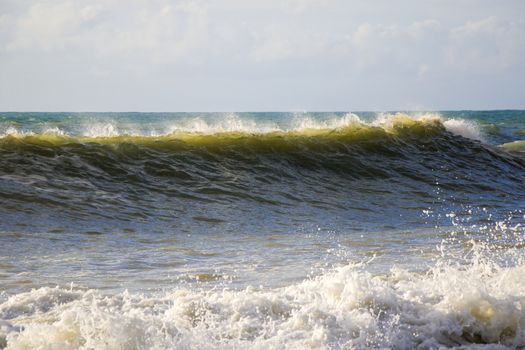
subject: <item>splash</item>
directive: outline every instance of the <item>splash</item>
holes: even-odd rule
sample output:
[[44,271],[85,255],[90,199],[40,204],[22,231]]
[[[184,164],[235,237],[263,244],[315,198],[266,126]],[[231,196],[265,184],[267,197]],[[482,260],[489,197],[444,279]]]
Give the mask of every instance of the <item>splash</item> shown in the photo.
[[5,128],[0,134],[0,139],[8,136],[21,137],[40,135],[52,135],[65,137],[90,139],[95,138],[114,138],[123,136],[140,137],[160,137],[183,134],[209,135],[235,133],[250,135],[260,135],[280,133],[289,134],[311,132],[328,132],[352,129],[378,129],[388,132],[393,132],[397,129],[410,125],[434,126],[438,125],[455,134],[477,140],[483,140],[482,134],[478,126],[473,122],[460,119],[446,119],[435,113],[426,114],[384,113],[378,114],[374,119],[367,121],[352,113],[320,119],[306,113],[293,115],[285,120],[277,121],[252,119],[234,114],[221,115],[212,119],[199,117],[181,118],[174,122],[165,121],[145,124],[120,122],[113,119],[93,119],[81,120],[79,125],[56,127],[46,125],[37,127],[21,129],[11,125]]
[[249,287],[242,290],[214,288],[180,288],[170,292],[151,295],[120,293],[106,296],[98,291],[69,288],[41,288],[6,298],[0,305],[0,317],[4,320],[0,329],[0,345],[6,349],[58,348],[63,349],[144,349],[191,348],[214,349],[346,349],[383,348],[418,349],[461,347],[467,349],[489,344],[502,349],[525,347],[525,260],[518,244],[504,251],[499,250],[492,240],[503,235],[515,237],[516,243],[523,242],[523,229],[498,221],[488,233],[487,239],[463,241],[465,250],[448,249],[450,241],[438,246],[436,260],[426,271],[416,272],[394,266],[386,274],[373,274],[370,268],[373,261],[349,264],[334,268],[316,277],[286,287],[269,289]]
[[485,141],[479,126],[474,122],[461,119],[449,119],[443,121],[443,124],[446,129],[454,134],[462,136],[471,139],[481,141]]
[[11,319],[2,329],[6,349],[27,349],[57,347],[62,349],[93,348],[101,349],[182,348],[367,348],[393,347],[398,348],[432,348],[442,346],[448,347],[472,344],[499,344],[510,347],[525,346],[525,300],[524,265],[503,269],[480,265],[464,268],[456,267],[436,268],[423,275],[414,274],[402,269],[394,269],[386,276],[374,276],[358,265],[347,265],[315,279],[281,289],[264,291],[251,288],[241,291],[202,291],[180,290],[158,297],[151,297],[124,293],[105,297],[96,291],[73,291],[56,288],[43,288],[12,297],[0,306],[1,316]]

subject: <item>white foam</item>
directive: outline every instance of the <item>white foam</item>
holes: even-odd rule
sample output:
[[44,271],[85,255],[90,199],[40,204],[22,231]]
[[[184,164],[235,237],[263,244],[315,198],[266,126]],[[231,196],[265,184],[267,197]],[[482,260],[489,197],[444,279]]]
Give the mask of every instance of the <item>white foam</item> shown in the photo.
[[[3,130],[0,134],[0,138],[8,136],[20,137],[33,136],[37,134],[37,132],[30,130],[21,130],[13,126],[9,126]],[[47,127],[42,129],[42,130],[38,132],[39,134],[48,135],[67,136],[67,133],[63,130],[57,127]]]
[[475,140],[484,141],[482,133],[478,125],[473,121],[466,120],[462,119],[449,119],[443,121],[443,124],[448,131],[461,136]]
[[391,128],[398,117],[409,118],[418,121],[429,121],[442,123],[446,130],[454,134],[475,140],[484,141],[483,134],[479,126],[475,121],[455,118],[447,119],[437,113],[414,113],[410,114],[398,113],[379,113],[374,121],[369,124],[373,126]]
[[67,133],[63,130],[57,127],[52,127],[44,129],[43,134],[48,135],[63,136],[67,136]]
[[347,127],[358,124],[365,124],[356,114],[348,113],[342,116],[335,116],[326,120],[317,120],[306,114],[296,114],[292,120],[291,124],[288,128],[284,128],[283,132],[284,131],[294,131],[315,130],[334,129],[338,129]]
[[208,120],[201,117],[197,117],[182,119],[172,123],[161,123],[158,125],[150,125],[146,131],[140,124],[129,124],[119,125],[113,121],[107,122],[92,121],[84,125],[81,130],[81,135],[85,137],[111,137],[124,135],[137,136],[152,136],[156,137],[170,135],[176,133],[191,133],[207,135],[222,133],[231,133],[238,132],[254,134],[263,134],[277,132],[290,132],[308,130],[314,130],[337,129],[347,127],[356,123],[365,124],[357,115],[350,113],[341,116],[335,116],[331,118],[322,120],[318,120],[307,114],[296,114],[290,120],[279,123],[266,120],[264,121],[256,120],[245,117],[241,117],[236,114],[227,114],[222,116],[218,116],[212,120]]
[[447,264],[441,261],[424,273],[415,273],[395,267],[386,275],[373,275],[365,264],[351,264],[337,268],[316,278],[282,288],[262,290],[249,287],[240,291],[216,289],[206,290],[180,289],[156,296],[123,293],[105,296],[96,291],[75,291],[57,288],[42,288],[10,297],[0,305],[0,317],[10,322],[0,330],[8,349],[169,349],[259,349],[398,348],[403,349],[448,347],[481,343],[499,344],[499,348],[517,348],[525,344],[525,264],[521,263],[509,267],[501,266],[482,258],[483,254],[473,254],[473,261],[466,265]]
[[446,119],[437,113],[414,113],[410,114],[398,113],[378,113],[374,119],[367,121],[352,113],[341,115],[335,115],[329,118],[318,118],[308,113],[296,113],[290,118],[276,121],[266,120],[257,120],[231,113],[216,116],[212,119],[199,116],[177,120],[172,122],[162,121],[155,123],[123,123],[115,120],[93,119],[81,120],[79,126],[72,125],[73,129],[67,131],[54,126],[37,130],[22,130],[9,126],[2,132],[0,137],[10,136],[26,136],[38,134],[51,134],[61,136],[78,136],[94,138],[101,137],[116,137],[125,135],[134,136],[156,137],[170,135],[176,133],[191,133],[208,135],[212,134],[237,132],[255,134],[263,134],[275,132],[299,132],[307,130],[336,130],[357,125],[381,128],[390,130],[400,118],[407,118],[417,121],[429,121],[441,123],[449,132],[469,138],[483,141],[483,136],[477,124],[473,121],[458,119]]
[[105,122],[93,122],[85,125],[82,131],[82,136],[87,137],[116,137],[122,134],[115,125],[114,123],[109,122],[103,123]]
[[0,137],[12,136],[17,137],[29,136],[34,135],[34,132],[30,131],[23,131],[16,128],[12,126],[8,126],[10,127],[5,128],[0,135]]
[[442,117],[438,114],[434,113],[417,113],[409,114],[399,112],[395,113],[378,113],[375,118],[370,124],[372,126],[386,128],[392,128],[396,120],[400,118],[406,118],[421,122],[430,121],[437,121],[441,122],[443,121]]
[[212,121],[208,121],[198,117],[180,121],[169,126],[166,134],[170,134],[178,132],[184,132],[204,134],[210,134],[234,132],[239,132],[257,134],[262,134],[276,132],[290,132],[308,130],[335,129],[346,127],[356,123],[363,123],[358,116],[350,113],[341,116],[337,116],[324,120],[318,120],[307,114],[302,113],[300,114],[295,114],[290,120],[280,124],[276,122],[266,121],[259,121],[247,118],[242,118],[235,114],[228,114],[223,117],[217,118]]
[[519,140],[515,141],[507,143],[500,145],[500,147],[501,147],[508,150],[518,152],[525,152],[525,140]]
[[184,132],[204,134],[210,134],[232,132],[259,133],[267,133],[281,130],[277,124],[269,122],[257,122],[254,120],[247,118],[242,118],[235,114],[228,114],[222,117],[217,118],[212,121],[207,121],[199,117],[187,119],[173,124],[168,127],[166,134],[170,134],[178,132]]

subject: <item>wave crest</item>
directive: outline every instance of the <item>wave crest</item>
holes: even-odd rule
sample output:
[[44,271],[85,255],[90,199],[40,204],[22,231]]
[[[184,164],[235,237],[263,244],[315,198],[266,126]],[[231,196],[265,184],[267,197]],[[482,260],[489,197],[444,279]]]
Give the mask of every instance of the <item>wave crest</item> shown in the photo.
[[166,133],[120,129],[111,123],[103,124],[92,124],[77,136],[58,128],[48,128],[39,133],[31,131],[19,131],[13,128],[9,128],[0,139],[3,143],[17,139],[29,143],[36,143],[43,141],[54,144],[62,144],[71,142],[108,144],[115,143],[142,143],[180,141],[190,144],[208,143],[252,139],[259,141],[285,140],[298,141],[315,138],[322,140],[336,140],[346,142],[368,139],[372,141],[376,138],[412,136],[416,137],[420,136],[437,135],[446,130],[440,118],[415,118],[400,114],[392,115],[387,119],[383,119],[370,123],[365,123],[355,115],[349,114],[342,117],[323,121],[318,121],[308,118],[294,119],[289,128],[279,128],[274,125],[259,125],[254,122],[242,121],[236,118],[211,125],[202,120],[194,120],[189,124],[184,126],[178,125],[169,127]]
[[247,118],[242,118],[235,114],[229,114],[210,121],[200,117],[193,117],[170,122],[166,120],[159,123],[138,124],[119,122],[115,120],[83,120],[80,124],[73,127],[43,125],[31,128],[22,128],[11,125],[6,126],[0,133],[0,138],[52,135],[76,139],[88,139],[130,137],[162,137],[191,134],[202,135],[238,134],[253,135],[282,134],[296,134],[316,132],[322,133],[348,131],[354,129],[379,129],[388,133],[394,133],[400,129],[415,126],[433,128],[438,126],[458,135],[477,140],[483,140],[482,134],[478,126],[473,122],[460,119],[445,119],[437,114],[431,114],[411,115],[402,113],[388,114],[383,113],[368,121],[351,112],[340,116],[334,116],[330,118],[319,119],[307,114],[296,114],[285,121],[259,120]]

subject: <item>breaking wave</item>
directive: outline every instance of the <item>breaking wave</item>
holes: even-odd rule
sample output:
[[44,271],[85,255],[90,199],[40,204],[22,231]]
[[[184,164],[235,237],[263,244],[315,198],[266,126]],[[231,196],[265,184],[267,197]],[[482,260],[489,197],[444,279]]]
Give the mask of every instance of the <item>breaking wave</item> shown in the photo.
[[[96,198],[102,205],[122,212],[130,202],[137,202],[136,191],[152,196],[149,204],[156,203],[154,197],[161,193],[180,200],[213,201],[228,201],[245,200],[281,206],[305,201],[297,197],[297,193],[332,192],[344,183],[350,192],[360,192],[362,184],[349,181],[394,179],[405,188],[420,187],[414,193],[425,198],[432,194],[434,184],[439,183],[443,188],[473,194],[488,190],[514,196],[523,190],[521,185],[525,180],[525,159],[479,141],[479,130],[471,123],[443,119],[437,115],[408,116],[404,114],[382,115],[367,124],[352,113],[339,118],[317,121],[306,118],[295,119],[291,128],[271,126],[266,127],[231,116],[213,125],[192,122],[184,127],[179,126],[160,136],[152,136],[145,132],[133,134],[109,126],[80,132],[49,130],[42,133],[9,131],[0,141],[0,167],[4,173],[0,188],[0,197],[11,203],[45,203],[49,206],[70,209],[78,205],[87,206],[79,198],[96,190],[105,194]],[[341,203],[333,202],[344,198],[322,196],[323,203],[341,207]],[[394,194],[396,189],[377,183],[376,191]],[[19,206],[12,204],[13,210],[20,210]]]
[[442,255],[427,271],[415,272],[393,266],[388,274],[372,274],[368,268],[370,263],[353,263],[333,269],[317,277],[281,288],[265,289],[249,287],[241,291],[217,288],[189,289],[181,287],[170,292],[153,295],[124,293],[105,295],[95,290],[84,290],[73,288],[42,288],[11,296],[0,303],[0,318],[5,320],[0,329],[0,347],[10,349],[58,348],[63,349],[163,349],[168,348],[189,349],[300,349],[304,348],[333,349],[393,348],[400,349],[461,348],[476,349],[492,343],[491,349],[520,348],[525,346],[525,263],[519,249],[507,249],[505,263],[489,259],[494,254],[483,244],[469,240],[461,262]]
[[21,128],[11,125],[3,126],[3,130],[0,129],[0,137],[21,137],[45,135],[86,140],[93,138],[116,138],[120,136],[135,137],[156,137],[192,134],[202,135],[229,134],[235,133],[248,135],[277,134],[297,134],[317,131],[322,132],[355,129],[381,129],[385,132],[394,132],[400,128],[413,126],[415,124],[423,124],[429,126],[438,124],[452,133],[476,140],[483,140],[482,133],[478,125],[471,121],[460,119],[446,119],[437,114],[418,114],[410,115],[402,113],[388,114],[378,114],[376,118],[370,121],[366,121],[353,113],[348,113],[341,116],[336,116],[320,120],[307,115],[296,114],[284,123],[280,121],[262,121],[239,116],[235,114],[228,114],[212,120],[196,117],[181,119],[174,122],[164,121],[147,126],[133,123],[127,123],[106,118],[104,120],[88,119],[73,128],[51,126],[45,123],[31,128]]

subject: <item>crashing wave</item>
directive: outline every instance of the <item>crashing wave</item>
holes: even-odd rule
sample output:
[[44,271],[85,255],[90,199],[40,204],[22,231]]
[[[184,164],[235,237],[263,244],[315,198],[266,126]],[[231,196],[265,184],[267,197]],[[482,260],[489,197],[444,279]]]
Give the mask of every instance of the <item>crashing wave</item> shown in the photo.
[[41,127],[34,130],[20,130],[13,126],[9,126],[0,133],[0,137],[53,136],[82,140],[102,138],[135,137],[144,137],[153,138],[182,135],[206,135],[239,134],[247,135],[298,134],[341,132],[359,129],[377,129],[389,133],[394,133],[400,128],[416,126],[434,128],[439,126],[454,134],[477,140],[483,140],[482,134],[478,126],[473,122],[460,119],[446,119],[437,114],[408,115],[403,113],[387,114],[379,114],[374,120],[367,122],[352,112],[347,114],[326,119],[320,120],[308,115],[295,115],[287,120],[285,124],[269,121],[263,121],[240,117],[234,114],[229,114],[211,121],[198,117],[178,120],[172,123],[164,122],[147,126],[136,124],[120,123],[114,120],[104,121],[96,120],[82,121],[80,125],[70,131],[59,127]]
[[127,293],[104,295],[97,291],[55,288],[42,288],[11,296],[0,305],[0,317],[5,320],[0,330],[0,344],[9,349],[57,348],[64,349],[163,349],[167,348],[238,349],[292,349],[315,348],[323,349],[376,348],[420,349],[457,347],[468,348],[490,343],[500,349],[525,347],[525,265],[521,260],[511,266],[498,265],[474,253],[472,261],[466,265],[444,264],[442,260],[423,274],[394,267],[387,275],[375,275],[368,271],[367,264],[351,264],[339,267],[318,277],[282,288],[268,289],[247,288],[243,290],[213,289],[179,289],[155,296]]

